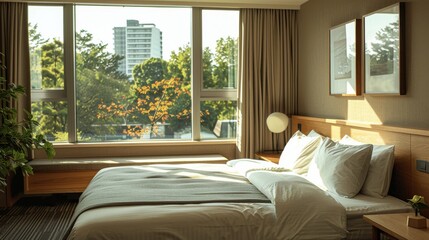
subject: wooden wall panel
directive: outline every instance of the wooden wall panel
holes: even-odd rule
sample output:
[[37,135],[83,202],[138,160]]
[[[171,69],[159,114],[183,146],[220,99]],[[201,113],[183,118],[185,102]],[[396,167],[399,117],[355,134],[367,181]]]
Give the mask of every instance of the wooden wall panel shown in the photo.
[[[429,197],[429,173],[426,173],[416,170],[416,160],[424,160],[429,161],[429,136],[421,136],[411,135],[411,158],[412,168],[411,166],[412,172],[412,190],[413,194],[423,195],[428,203]],[[429,216],[429,209],[425,209],[424,212],[426,216]]]

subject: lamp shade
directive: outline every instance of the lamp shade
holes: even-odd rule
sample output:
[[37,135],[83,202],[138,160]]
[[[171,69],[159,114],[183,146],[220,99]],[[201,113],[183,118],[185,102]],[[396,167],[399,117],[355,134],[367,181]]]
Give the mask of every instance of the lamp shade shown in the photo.
[[289,121],[288,116],[280,112],[274,112],[269,115],[266,121],[267,125],[269,130],[274,133],[278,133],[283,132],[287,128]]

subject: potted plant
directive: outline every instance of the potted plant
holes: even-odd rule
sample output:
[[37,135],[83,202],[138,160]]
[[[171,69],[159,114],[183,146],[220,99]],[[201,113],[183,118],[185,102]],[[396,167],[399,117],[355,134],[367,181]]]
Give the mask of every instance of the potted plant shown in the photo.
[[412,199],[408,199],[408,202],[414,210],[415,216],[408,216],[407,221],[407,225],[411,227],[418,228],[426,228],[426,218],[420,215],[420,209],[429,207],[425,204],[424,197],[418,195],[414,195]]
[[25,90],[23,86],[12,84],[7,84],[5,74],[6,68],[4,64],[4,55],[0,52],[0,102],[1,106],[0,111],[0,192],[7,183],[6,179],[9,174],[16,171],[19,167],[24,174],[32,174],[32,168],[28,164],[28,156],[31,151],[36,148],[43,148],[50,159],[55,155],[55,152],[52,144],[45,139],[43,135],[35,135],[33,132],[33,127],[38,125],[38,122],[34,120],[31,114],[27,112],[27,116],[21,121],[18,120],[17,115],[17,110],[12,107],[12,103],[18,101],[19,96],[25,94]]

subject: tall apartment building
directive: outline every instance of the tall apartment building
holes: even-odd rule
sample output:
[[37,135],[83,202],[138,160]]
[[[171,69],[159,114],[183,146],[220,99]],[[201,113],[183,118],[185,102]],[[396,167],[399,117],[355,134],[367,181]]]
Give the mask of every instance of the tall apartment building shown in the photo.
[[127,20],[127,27],[114,27],[114,53],[124,57],[119,66],[119,71],[131,76],[132,72],[134,66],[152,57],[158,58],[162,58],[162,32],[153,24],[140,24],[138,20]]

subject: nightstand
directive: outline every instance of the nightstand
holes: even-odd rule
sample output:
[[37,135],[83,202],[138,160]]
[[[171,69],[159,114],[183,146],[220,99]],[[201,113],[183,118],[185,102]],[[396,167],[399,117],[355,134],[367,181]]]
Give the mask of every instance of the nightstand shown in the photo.
[[281,152],[275,151],[263,151],[265,152],[261,152],[255,153],[255,157],[259,159],[271,162],[278,164],[280,158]]
[[[398,214],[387,214],[365,215],[363,217],[364,220],[372,225],[373,232],[372,237],[373,240],[379,240],[381,235],[389,237],[392,237],[399,240],[418,240],[429,239],[429,228],[422,229],[418,229],[407,226],[407,216],[414,214],[412,213],[400,213]],[[429,225],[429,220],[426,219],[428,227]],[[386,239],[392,239],[388,238]]]

